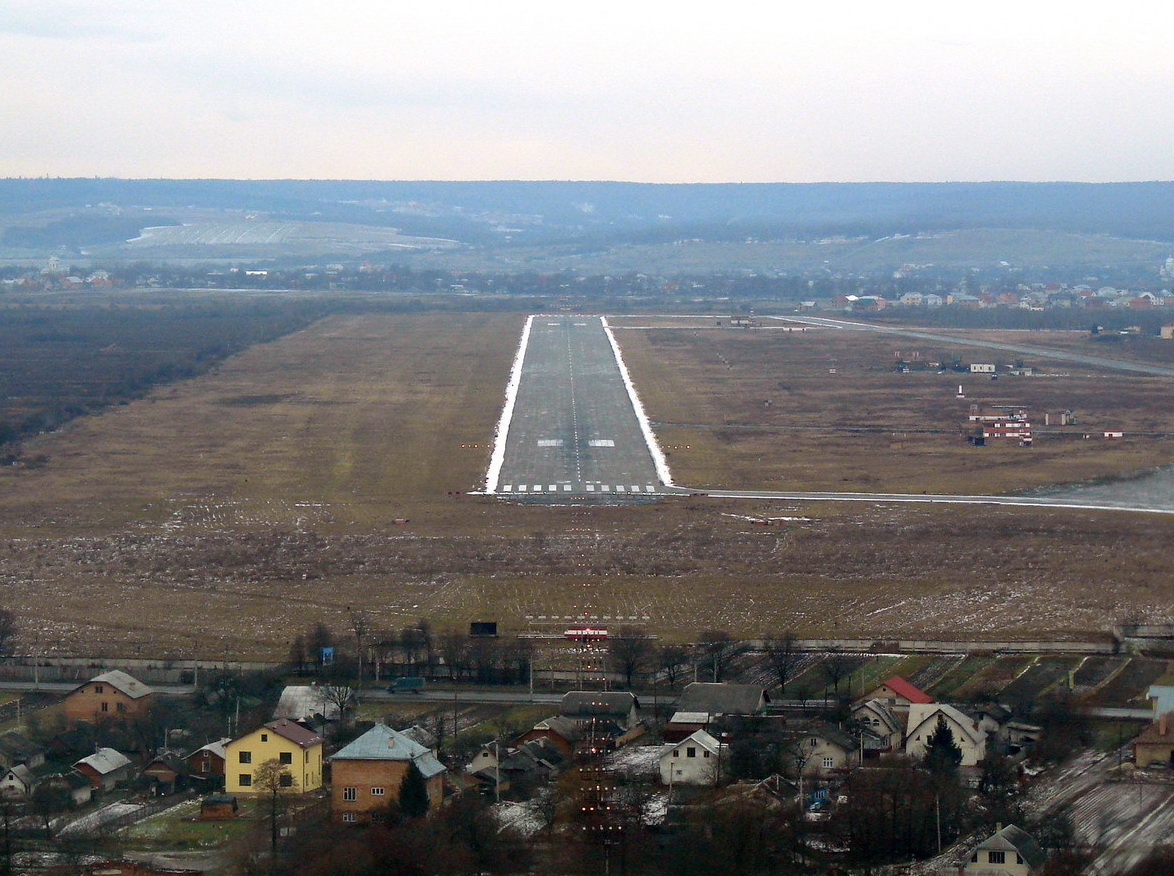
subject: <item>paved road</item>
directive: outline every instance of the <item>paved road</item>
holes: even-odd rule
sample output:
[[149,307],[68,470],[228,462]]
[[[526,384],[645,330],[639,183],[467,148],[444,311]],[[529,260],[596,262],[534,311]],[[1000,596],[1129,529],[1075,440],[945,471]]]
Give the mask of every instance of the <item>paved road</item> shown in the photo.
[[503,460],[495,489],[498,494],[574,497],[609,497],[656,494],[662,486],[610,340],[599,316],[537,316],[532,319],[515,403],[505,440]]
[[873,504],[897,503],[952,504],[976,504],[1027,507],[1117,511],[1131,511],[1162,514],[1174,514],[1174,505],[1156,506],[1135,506],[1123,501],[1118,503],[1091,501],[1083,501],[1075,496],[1033,497],[935,494],[922,493],[918,494],[842,492],[705,490],[704,496],[719,498],[735,498],[769,500],[865,502]]
[[1069,352],[1046,348],[979,340],[963,337],[835,319],[805,316],[801,317],[768,317],[789,322],[805,323],[831,328],[856,331],[870,331],[939,342],[992,349],[1061,361],[1153,376],[1174,377],[1174,368]]

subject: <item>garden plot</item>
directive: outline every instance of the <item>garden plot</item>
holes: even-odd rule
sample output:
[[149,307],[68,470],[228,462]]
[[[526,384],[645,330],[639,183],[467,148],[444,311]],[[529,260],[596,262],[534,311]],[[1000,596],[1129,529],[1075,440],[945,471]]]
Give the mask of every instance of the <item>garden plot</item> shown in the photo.
[[1096,876],[1111,876],[1127,872],[1159,846],[1167,843],[1174,830],[1174,785],[1121,782],[1101,784],[1075,802],[1067,814],[1075,828],[1077,841],[1102,849],[1087,872]]
[[1147,707],[1150,703],[1146,697],[1149,687],[1168,672],[1169,661],[1134,656],[1125,667],[1098,690],[1096,697],[1097,701],[1106,705]]

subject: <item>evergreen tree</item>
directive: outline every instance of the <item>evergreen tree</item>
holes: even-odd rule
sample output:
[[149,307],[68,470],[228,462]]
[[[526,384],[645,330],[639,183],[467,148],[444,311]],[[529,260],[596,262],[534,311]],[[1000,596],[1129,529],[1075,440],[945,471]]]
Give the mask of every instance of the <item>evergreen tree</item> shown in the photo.
[[428,792],[425,778],[413,761],[404,777],[399,788],[398,801],[401,812],[407,817],[418,818],[425,815],[429,806]]
[[960,747],[956,744],[954,736],[945,719],[945,715],[939,715],[935,728],[927,740],[924,759],[925,767],[935,774],[946,773],[953,773],[961,762],[963,754]]

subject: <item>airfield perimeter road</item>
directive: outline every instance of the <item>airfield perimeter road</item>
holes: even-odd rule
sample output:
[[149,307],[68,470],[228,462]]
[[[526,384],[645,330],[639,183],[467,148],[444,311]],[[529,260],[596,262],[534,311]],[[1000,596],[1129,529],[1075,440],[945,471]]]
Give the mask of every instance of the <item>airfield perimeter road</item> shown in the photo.
[[1174,377],[1174,368],[1044,348],[975,339],[916,330],[810,316],[796,317],[766,317],[784,321],[852,331],[869,331],[967,346],[981,347],[1032,356],[1153,376]]
[[505,441],[503,460],[496,486],[498,494],[608,499],[660,493],[664,490],[609,338],[600,317],[560,315],[533,317],[513,411]]

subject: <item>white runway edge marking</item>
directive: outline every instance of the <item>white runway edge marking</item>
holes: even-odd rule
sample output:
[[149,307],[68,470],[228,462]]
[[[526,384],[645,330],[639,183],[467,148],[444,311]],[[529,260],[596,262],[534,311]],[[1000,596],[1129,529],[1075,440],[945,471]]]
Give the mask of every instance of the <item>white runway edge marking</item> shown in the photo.
[[615,443],[613,439],[596,439],[587,441],[590,447],[614,447]]
[[663,485],[673,486],[671,474],[665,457],[658,444],[621,354],[613,332],[605,317],[601,316],[600,320],[606,335],[611,345],[618,366],[657,472]]
[[506,402],[495,432],[494,447],[486,477],[486,493],[492,495],[498,491],[498,483],[504,462],[506,440],[513,414],[522,375],[522,369],[532,325],[536,316],[532,315],[526,319],[506,390]]
[[562,447],[565,442],[561,439],[538,439],[537,444],[538,447]]

